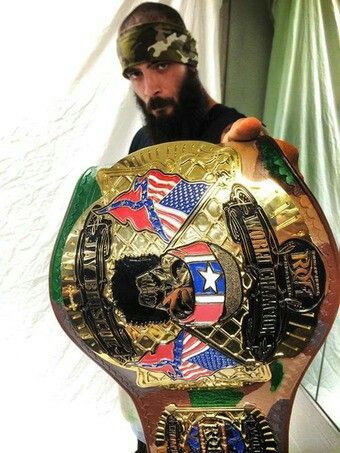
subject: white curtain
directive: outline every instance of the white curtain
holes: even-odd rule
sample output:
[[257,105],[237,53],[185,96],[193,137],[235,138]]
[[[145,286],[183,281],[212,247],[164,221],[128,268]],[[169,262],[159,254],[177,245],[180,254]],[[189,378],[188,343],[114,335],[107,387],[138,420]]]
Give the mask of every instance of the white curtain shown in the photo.
[[[0,450],[8,453],[78,451],[89,453],[94,451],[133,452],[136,442],[128,424],[122,420],[117,400],[117,389],[114,381],[70,342],[57,323],[49,304],[48,283],[48,267],[55,239],[77,179],[90,166],[111,164],[126,154],[130,140],[141,123],[126,81],[121,75],[115,49],[116,30],[120,22],[141,1],[131,0],[72,1],[8,0],[0,5],[0,50],[1,60],[0,83],[0,135],[1,207],[0,228],[1,250],[0,256],[1,290],[0,318],[1,370],[0,378],[1,424]],[[162,2],[177,8],[198,41],[202,81],[213,97],[220,101],[219,59],[215,58],[219,35],[219,16],[222,0],[178,0]]]

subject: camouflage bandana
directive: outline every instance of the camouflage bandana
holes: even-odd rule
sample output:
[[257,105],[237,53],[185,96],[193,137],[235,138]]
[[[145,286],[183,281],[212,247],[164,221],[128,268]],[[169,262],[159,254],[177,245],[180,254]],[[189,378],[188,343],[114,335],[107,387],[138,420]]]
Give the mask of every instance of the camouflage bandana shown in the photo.
[[135,26],[123,32],[117,41],[117,50],[123,71],[123,76],[127,77],[126,70],[138,64],[146,62],[170,61],[197,66],[198,60],[198,56],[196,48],[196,42],[189,32],[183,27],[162,22],[154,22]]

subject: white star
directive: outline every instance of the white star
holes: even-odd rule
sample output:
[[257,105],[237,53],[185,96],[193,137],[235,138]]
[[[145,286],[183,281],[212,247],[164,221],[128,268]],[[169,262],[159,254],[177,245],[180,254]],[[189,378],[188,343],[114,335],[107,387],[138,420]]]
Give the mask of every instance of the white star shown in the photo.
[[205,280],[204,290],[206,290],[210,288],[212,288],[214,292],[217,292],[216,283],[217,279],[220,277],[221,273],[219,272],[217,273],[213,271],[213,270],[208,263],[206,271],[199,271]]

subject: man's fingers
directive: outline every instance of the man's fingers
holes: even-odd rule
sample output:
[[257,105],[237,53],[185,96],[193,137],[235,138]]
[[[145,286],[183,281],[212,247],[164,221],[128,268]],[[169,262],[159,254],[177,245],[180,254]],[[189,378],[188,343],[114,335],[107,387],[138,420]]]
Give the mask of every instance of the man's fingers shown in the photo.
[[[242,118],[236,121],[232,124],[230,128],[223,136],[221,142],[226,143],[230,141],[248,141],[257,139],[260,134],[264,132],[263,126],[260,120],[254,117],[247,118]],[[283,152],[293,166],[297,169],[298,167],[298,150],[292,145],[280,140],[276,140],[281,148]]]
[[222,142],[225,143],[229,141],[247,141],[256,139],[259,136],[263,129],[261,121],[254,117],[247,118],[242,118],[233,123],[230,129],[223,137]]

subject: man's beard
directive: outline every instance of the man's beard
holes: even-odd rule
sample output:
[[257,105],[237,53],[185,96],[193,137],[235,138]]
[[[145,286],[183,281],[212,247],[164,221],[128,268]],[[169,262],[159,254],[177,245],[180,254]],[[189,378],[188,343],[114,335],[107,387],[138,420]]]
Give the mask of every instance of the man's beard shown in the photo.
[[[157,96],[151,98],[147,105],[135,94],[137,103],[140,107],[144,114],[145,124],[152,139],[155,144],[179,140],[193,140],[199,138],[202,122],[208,110],[208,97],[198,77],[197,72],[188,71],[179,91],[178,102],[171,98],[164,98]],[[156,117],[150,111],[166,107],[171,106],[174,110],[169,114],[161,114]]]

